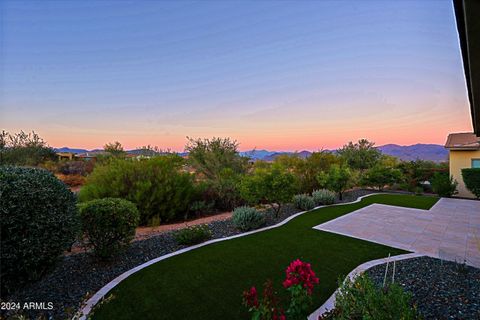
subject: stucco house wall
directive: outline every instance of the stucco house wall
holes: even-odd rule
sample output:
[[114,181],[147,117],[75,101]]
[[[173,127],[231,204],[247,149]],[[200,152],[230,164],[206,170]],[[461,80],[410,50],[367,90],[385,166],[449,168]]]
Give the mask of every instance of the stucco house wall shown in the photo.
[[472,198],[476,198],[466,187],[463,181],[461,173],[461,169],[466,168],[472,168],[472,159],[480,159],[480,150],[472,150],[474,151],[466,150],[450,150],[449,155],[449,165],[450,173],[453,177],[458,183],[457,188],[458,192],[457,196],[461,197]]

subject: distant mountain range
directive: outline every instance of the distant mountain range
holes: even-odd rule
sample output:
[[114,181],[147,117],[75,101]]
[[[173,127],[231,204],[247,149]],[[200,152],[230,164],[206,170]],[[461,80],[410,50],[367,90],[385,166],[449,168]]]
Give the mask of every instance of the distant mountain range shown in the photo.
[[[440,162],[448,160],[448,150],[445,149],[443,145],[431,144],[418,144],[407,146],[402,146],[394,144],[386,144],[377,148],[384,154],[396,157],[402,160],[408,161],[420,159],[421,160],[428,160],[438,162]],[[256,159],[268,161],[272,161],[277,157],[283,155],[289,155],[296,154],[293,152],[282,152],[262,150],[249,150],[251,151],[241,152],[242,155],[251,157],[252,159]],[[308,151],[301,151],[297,153],[301,158],[306,158],[312,154]],[[336,150],[325,150],[328,152],[336,152]]]
[[[420,159],[421,160],[428,160],[438,162],[440,162],[448,160],[448,151],[442,145],[432,144],[418,144],[407,146],[402,146],[394,144],[386,144],[377,148],[384,154],[396,157],[402,160],[408,161]],[[249,157],[255,160],[273,161],[277,157],[281,155],[292,155],[296,152],[267,151],[269,150],[253,150],[240,152],[241,155]],[[100,149],[90,150],[74,148],[63,147],[55,149],[58,152],[71,152],[77,154],[82,153],[103,151]],[[302,158],[306,158],[310,156],[312,152],[304,150],[296,153],[297,154]],[[138,154],[142,151],[139,149],[135,149],[133,150],[128,150],[127,153],[132,154]],[[329,152],[335,152],[335,150],[325,150]],[[185,153],[178,153],[181,155],[185,155]]]
[[402,146],[394,144],[388,144],[378,147],[378,148],[382,153],[396,157],[402,160],[408,161],[420,159],[423,160],[428,160],[437,162],[448,161],[448,151],[443,145],[431,144],[418,144],[407,146]]

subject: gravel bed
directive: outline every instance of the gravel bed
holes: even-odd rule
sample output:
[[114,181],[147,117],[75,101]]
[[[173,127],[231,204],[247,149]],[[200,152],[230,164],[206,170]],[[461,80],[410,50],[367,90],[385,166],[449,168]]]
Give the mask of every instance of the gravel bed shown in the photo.
[[[395,282],[403,287],[406,291],[411,293],[413,302],[417,305],[419,313],[426,319],[480,319],[480,269],[453,262],[427,257],[421,257],[396,262]],[[382,286],[386,267],[385,264],[368,269],[367,273],[378,286]],[[387,277],[387,281],[392,279],[393,268],[391,264]]]
[[[79,308],[82,302],[120,274],[154,258],[167,254],[185,247],[177,244],[173,236],[173,231],[169,231],[147,239],[133,242],[125,252],[117,256],[109,263],[103,263],[94,259],[89,253],[80,253],[62,257],[60,261],[53,271],[40,280],[21,289],[10,296],[0,298],[4,302],[20,302],[23,306],[23,302],[53,302],[53,309],[44,311],[26,310],[22,313],[33,320],[42,315],[46,319],[70,319]],[[208,224],[213,234],[212,239],[223,238],[242,233],[234,227],[232,221],[228,219],[223,221],[215,221]],[[273,225],[300,211],[291,205],[284,205],[278,218],[269,210],[266,214],[266,226]],[[375,192],[367,190],[354,190],[345,193],[342,201],[336,202],[349,202],[361,196]],[[2,316],[11,316],[13,313],[5,313],[5,310],[0,310]]]

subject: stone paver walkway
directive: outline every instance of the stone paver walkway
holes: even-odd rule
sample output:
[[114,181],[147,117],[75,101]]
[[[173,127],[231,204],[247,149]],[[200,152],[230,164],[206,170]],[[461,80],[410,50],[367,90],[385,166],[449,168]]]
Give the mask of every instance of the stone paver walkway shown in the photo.
[[480,201],[441,198],[430,210],[413,209],[379,204],[373,204],[315,227],[316,229],[358,238],[442,259],[460,262],[465,262],[470,265],[480,268]]

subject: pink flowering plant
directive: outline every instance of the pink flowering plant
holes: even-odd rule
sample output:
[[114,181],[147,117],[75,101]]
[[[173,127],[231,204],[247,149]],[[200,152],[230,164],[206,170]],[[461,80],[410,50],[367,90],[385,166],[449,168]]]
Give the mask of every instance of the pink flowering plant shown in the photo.
[[283,311],[279,306],[279,300],[274,291],[272,282],[269,280],[264,284],[263,299],[259,302],[257,291],[255,287],[252,287],[248,290],[244,291],[243,296],[243,302],[245,306],[249,308],[249,310],[252,314],[252,320],[286,320]]
[[308,315],[308,309],[312,302],[311,296],[312,296],[314,285],[318,284],[319,280],[311,268],[310,264],[297,259],[290,264],[286,270],[286,277],[282,285],[290,292],[290,303],[285,314],[279,304],[279,299],[273,289],[272,281],[268,280],[264,285],[263,298],[259,300],[257,290],[254,286],[243,292],[243,302],[252,314],[252,320],[274,320],[297,319],[305,319]]
[[305,319],[308,314],[308,309],[312,302],[311,296],[313,291],[314,285],[319,283],[319,280],[316,276],[309,263],[302,262],[301,260],[297,259],[289,265],[286,271],[286,278],[282,285],[290,292],[290,304],[287,313],[289,319]]

